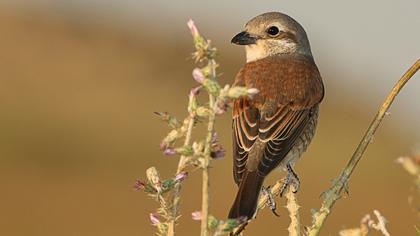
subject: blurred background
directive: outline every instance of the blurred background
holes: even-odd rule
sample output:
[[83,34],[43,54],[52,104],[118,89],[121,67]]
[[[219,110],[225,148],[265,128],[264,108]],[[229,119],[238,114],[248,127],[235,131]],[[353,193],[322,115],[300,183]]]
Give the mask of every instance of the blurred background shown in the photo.
[[[320,195],[344,166],[382,101],[393,84],[420,55],[419,0],[387,1],[262,1],[205,1],[59,0],[54,1],[2,0],[0,6],[0,234],[9,236],[32,235],[36,236],[61,235],[65,236],[112,235],[155,235],[147,215],[158,206],[143,193],[133,191],[132,187],[136,178],[145,178],[145,169],[155,165],[164,177],[172,177],[178,158],[162,156],[158,145],[169,129],[151,113],[155,111],[168,111],[182,118],[186,113],[187,94],[194,83],[191,77],[193,62],[189,57],[193,49],[186,23],[192,17],[200,29],[218,48],[222,84],[230,83],[245,59],[244,49],[230,44],[230,40],[250,18],[267,11],[281,11],[292,16],[304,26],[309,36],[314,56],[323,77],[326,88],[326,96],[321,108],[320,124],[315,140],[296,168],[302,183],[299,194],[304,224],[310,224],[310,209],[320,207]],[[412,193],[412,178],[395,162],[395,158],[415,151],[420,139],[420,105],[420,77],[417,73],[397,99],[350,181],[350,194],[337,203],[321,235],[337,235],[340,229],[356,226],[365,214],[377,208],[389,221],[389,231],[394,235],[415,235],[414,225],[420,222],[408,200]],[[220,218],[225,217],[236,192],[231,174],[230,119],[227,115],[218,119],[217,128],[228,154],[226,158],[215,162],[211,172],[211,213]],[[190,213],[200,208],[200,173],[193,173],[185,183],[183,192],[181,224],[177,227],[178,235],[198,235],[199,223],[191,220]],[[247,235],[257,235],[278,230],[278,235],[283,235],[289,222],[286,209],[279,207],[280,219],[265,210],[247,229]],[[280,176],[272,174],[270,183]],[[278,204],[284,205],[284,199],[277,199]]]

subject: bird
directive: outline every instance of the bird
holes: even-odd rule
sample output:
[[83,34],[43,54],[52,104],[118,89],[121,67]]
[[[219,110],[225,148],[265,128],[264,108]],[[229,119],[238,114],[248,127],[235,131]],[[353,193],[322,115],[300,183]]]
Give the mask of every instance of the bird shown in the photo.
[[251,219],[255,217],[258,200],[266,176],[278,168],[287,172],[286,180],[282,188],[281,193],[289,186],[294,186],[294,193],[298,190],[300,181],[293,169],[296,162],[306,150],[315,133],[319,111],[319,106],[324,96],[324,87],[320,73],[313,58],[308,38],[304,29],[298,22],[288,15],[278,12],[268,12],[255,17],[246,23],[244,30],[232,38],[231,43],[245,46],[246,56],[246,62],[236,75],[233,86],[244,86],[250,88],[255,88],[260,92],[253,97],[242,97],[233,101],[232,123],[233,143],[233,174],[235,182],[239,187],[236,197],[227,218],[242,218]]

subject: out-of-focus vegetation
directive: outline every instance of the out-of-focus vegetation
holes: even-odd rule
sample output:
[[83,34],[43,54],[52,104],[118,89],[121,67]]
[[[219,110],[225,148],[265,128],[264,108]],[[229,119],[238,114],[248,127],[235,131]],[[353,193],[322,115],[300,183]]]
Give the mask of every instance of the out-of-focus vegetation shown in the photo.
[[[188,92],[193,85],[190,72],[194,63],[187,59],[192,51],[188,35],[174,39],[162,33],[159,38],[147,28],[131,31],[63,18],[39,11],[0,9],[0,144],[0,210],[0,235],[102,235],[152,235],[154,230],[147,217],[156,208],[145,196],[132,190],[133,182],[150,166],[159,166],[162,176],[169,178],[178,161],[160,154],[159,143],[167,130],[153,115],[154,111],[169,111],[183,117],[186,113],[184,106]],[[408,203],[411,181],[404,171],[394,164],[395,158],[407,152],[415,142],[390,122],[385,121],[353,177],[350,186],[350,195],[337,204],[323,232],[334,235],[340,230],[356,224],[365,213],[378,208],[389,221],[388,229],[392,235],[413,235],[418,218]],[[327,86],[330,78],[325,78],[327,92],[326,99],[321,108],[320,124],[317,135],[309,150],[296,167],[302,182],[298,201],[306,208],[301,218],[306,225],[310,220],[310,208],[319,207],[319,195],[342,168],[371,120],[374,112],[358,104],[351,104],[352,98],[339,96],[340,92],[328,93],[335,88]],[[216,217],[225,218],[236,190],[231,174],[231,161],[228,147],[226,159],[215,162],[211,172],[211,211]],[[178,228],[179,235],[195,235],[199,227],[190,217],[190,212],[200,209],[200,178],[189,178],[184,183],[181,209],[183,222]],[[247,227],[247,235],[257,235],[275,229],[284,230],[289,222],[286,211],[279,208],[280,218],[275,217],[268,211],[261,212],[259,220]],[[229,83],[243,62],[243,54],[223,54],[230,45],[226,42],[219,47],[223,83]],[[230,119],[227,114],[216,126],[225,148],[230,146]],[[336,69],[320,67],[324,75]],[[270,182],[279,177],[272,174]],[[284,204],[284,199],[278,199],[278,204]]]

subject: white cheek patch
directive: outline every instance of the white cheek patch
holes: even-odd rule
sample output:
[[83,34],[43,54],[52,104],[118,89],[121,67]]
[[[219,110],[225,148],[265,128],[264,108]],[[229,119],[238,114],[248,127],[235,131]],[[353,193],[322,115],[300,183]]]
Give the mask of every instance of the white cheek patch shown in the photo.
[[297,48],[297,46],[295,42],[286,41],[282,41],[280,45],[279,46],[279,51],[286,53],[291,53],[296,52]]
[[268,53],[264,46],[260,43],[257,42],[257,44],[248,45],[245,47],[246,51],[246,61],[249,62],[255,61],[266,57],[268,56]]

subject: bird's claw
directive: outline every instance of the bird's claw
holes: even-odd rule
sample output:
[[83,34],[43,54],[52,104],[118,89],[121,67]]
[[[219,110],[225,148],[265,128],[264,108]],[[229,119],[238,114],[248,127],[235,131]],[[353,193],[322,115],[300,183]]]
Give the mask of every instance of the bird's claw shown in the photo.
[[297,193],[298,190],[300,185],[300,181],[297,175],[293,170],[290,164],[287,164],[287,169],[288,173],[282,186],[280,190],[280,196],[282,197],[286,190],[290,185],[293,185],[294,190],[291,192],[296,193]]
[[265,188],[265,187],[262,188],[262,192],[267,196],[267,204],[271,210],[274,215],[278,217],[280,217],[280,216],[276,211],[276,203],[274,199],[274,197],[271,190],[271,186],[269,186]]

